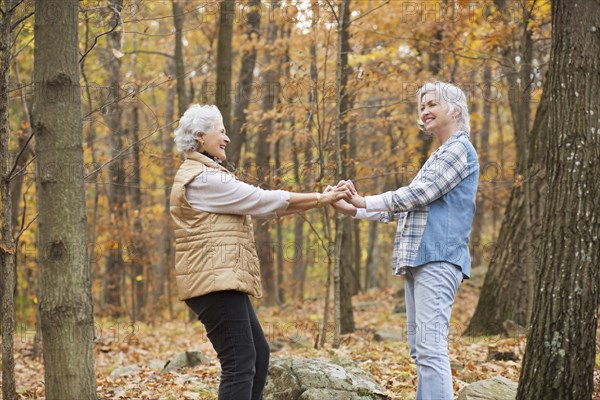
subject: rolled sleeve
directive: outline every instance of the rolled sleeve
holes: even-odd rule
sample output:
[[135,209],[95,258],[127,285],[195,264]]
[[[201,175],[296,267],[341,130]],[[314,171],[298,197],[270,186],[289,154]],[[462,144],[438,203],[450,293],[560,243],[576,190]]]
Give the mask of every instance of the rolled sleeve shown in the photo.
[[192,207],[199,210],[213,213],[247,215],[258,218],[267,218],[276,217],[278,213],[285,211],[289,204],[290,193],[282,190],[267,190],[248,184],[237,179],[233,176],[225,176],[221,174],[201,174],[186,186],[186,197]]
[[366,196],[366,210],[371,211],[381,211],[402,212],[411,211],[426,206],[450,191],[460,183],[468,174],[467,151],[464,145],[456,140],[444,147],[438,154],[434,154],[423,167],[413,181],[407,186],[375,196]]

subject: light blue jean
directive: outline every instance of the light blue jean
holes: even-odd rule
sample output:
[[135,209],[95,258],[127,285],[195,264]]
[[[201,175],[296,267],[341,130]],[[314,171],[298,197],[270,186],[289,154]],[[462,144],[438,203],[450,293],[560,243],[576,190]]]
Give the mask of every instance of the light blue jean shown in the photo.
[[454,398],[453,393],[452,376],[448,353],[448,336],[451,311],[456,291],[462,280],[462,273],[460,268],[448,262],[432,262],[416,267],[408,268],[405,277],[405,288],[407,323],[407,336],[410,353],[417,366],[418,382],[416,400],[450,400]]

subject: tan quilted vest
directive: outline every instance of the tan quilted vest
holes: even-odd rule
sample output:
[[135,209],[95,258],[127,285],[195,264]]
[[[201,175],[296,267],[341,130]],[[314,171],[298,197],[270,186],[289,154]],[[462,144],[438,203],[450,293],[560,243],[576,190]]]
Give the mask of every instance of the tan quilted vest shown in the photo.
[[170,197],[170,211],[174,226],[176,255],[175,268],[179,300],[183,300],[217,291],[230,290],[241,291],[260,298],[262,294],[259,261],[256,252],[251,217],[242,215],[210,213],[193,209],[185,197],[185,186],[202,173],[219,173],[232,175],[231,173],[209,158],[197,152],[187,152],[187,158],[180,167],[175,177]]

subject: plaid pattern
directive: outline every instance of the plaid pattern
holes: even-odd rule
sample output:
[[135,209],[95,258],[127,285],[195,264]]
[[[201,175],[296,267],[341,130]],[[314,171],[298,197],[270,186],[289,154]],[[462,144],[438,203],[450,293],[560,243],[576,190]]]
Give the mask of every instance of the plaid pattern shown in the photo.
[[460,131],[451,137],[430,156],[417,175],[409,185],[380,195],[367,197],[367,210],[370,204],[380,204],[389,211],[377,213],[377,217],[372,213],[367,212],[361,215],[370,219],[378,219],[382,222],[399,221],[398,228],[395,236],[392,263],[393,275],[406,275],[406,267],[413,267],[416,258],[427,221],[429,204],[446,194],[470,174],[467,159],[467,149],[458,139],[462,137],[469,138],[468,133]]

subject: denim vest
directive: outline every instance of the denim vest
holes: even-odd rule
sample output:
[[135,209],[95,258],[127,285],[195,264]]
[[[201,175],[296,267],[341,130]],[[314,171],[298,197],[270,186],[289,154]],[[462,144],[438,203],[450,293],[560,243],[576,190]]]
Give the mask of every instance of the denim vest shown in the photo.
[[476,150],[468,139],[468,136],[464,135],[456,139],[462,143],[467,150],[467,161],[469,173],[459,184],[447,193],[429,205],[427,221],[414,264],[418,266],[435,261],[447,261],[460,267],[465,278],[470,277],[471,261],[468,245],[472,224],[475,212],[476,197],[479,175],[479,167]]

